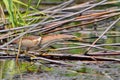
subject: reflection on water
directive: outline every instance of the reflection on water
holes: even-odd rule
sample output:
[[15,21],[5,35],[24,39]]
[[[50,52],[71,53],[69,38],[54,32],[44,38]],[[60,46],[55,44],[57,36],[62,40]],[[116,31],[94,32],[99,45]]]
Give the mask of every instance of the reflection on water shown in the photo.
[[[27,72],[27,74],[30,70],[32,73],[36,73],[34,72],[38,71],[38,66],[34,65],[33,66],[30,62],[20,61],[19,62],[19,66],[17,66],[15,61],[14,59],[12,60],[0,60],[0,80],[13,80],[13,77],[14,79],[16,75],[19,75]],[[115,30],[117,31],[112,31],[108,33],[107,32],[106,38],[101,39],[99,42],[100,43],[104,44],[119,43],[120,41],[120,36],[119,36],[120,34],[118,30],[120,29]],[[57,75],[65,74],[64,75],[65,78],[66,76],[70,78],[70,76],[78,76],[78,75],[83,77],[83,75],[83,74],[79,73],[79,74],[75,72],[74,74],[74,71],[70,72],[69,73],[69,74],[65,72],[66,73],[62,73],[58,71],[57,73],[56,71]],[[102,46],[105,48],[113,50],[120,50],[120,47],[118,46]],[[83,33],[82,33],[81,36],[88,37],[94,37],[97,35],[92,33],[91,34]],[[91,77],[93,74],[94,73],[89,73],[89,75],[88,74],[85,74],[89,76],[86,76],[86,78],[84,74],[84,76],[85,78],[81,79],[83,80],[86,80]],[[97,38],[92,38],[94,39],[89,39],[87,40],[92,42]],[[51,75],[52,76],[56,77],[55,76],[54,71],[55,73],[55,71],[50,70],[50,72],[54,74],[54,75]],[[101,77],[100,76],[98,77],[96,75],[96,78],[100,78],[101,79],[95,79],[97,80],[101,80],[102,74]],[[41,75],[39,76],[43,77],[43,74],[45,77],[45,74],[41,73],[40,73]],[[98,36],[99,35],[103,32],[98,32]],[[38,74],[34,75],[37,77],[38,77]],[[49,69],[46,70],[45,68],[45,70],[49,72],[49,70]],[[105,80],[106,77],[104,75],[104,80]],[[50,78],[50,74],[49,75],[48,79],[49,78]],[[17,80],[18,80],[21,78],[19,77]],[[81,52],[83,51],[81,48]],[[61,71],[63,70],[65,69],[61,69]],[[59,68],[60,67],[56,68],[59,69]],[[92,50],[95,51],[97,50]],[[92,80],[92,77],[91,78],[91,80]],[[100,73],[98,74],[100,75]],[[40,65],[39,66],[40,68]]]
[[3,79],[7,79],[12,80],[12,79],[17,72],[16,73],[15,64],[15,60],[0,60],[0,66],[1,64],[0,69],[0,76],[1,80]]
[[[87,62],[87,64],[83,64],[83,63],[78,61],[74,62],[70,62],[72,63],[76,65],[77,66],[71,67],[67,67],[56,65],[52,65],[48,64],[46,67],[46,65],[34,64],[30,62],[20,60],[18,65],[14,59],[10,60],[4,60],[0,59],[0,80],[22,80],[22,76],[24,80],[115,80],[119,80],[120,78],[120,64],[112,64],[108,62],[104,64],[104,63],[99,64],[90,62],[92,63]],[[96,43],[101,44],[109,44],[120,43],[120,29],[119,24],[115,26],[117,28],[112,28],[112,31],[110,31],[105,35],[104,35],[102,39],[101,39]],[[98,30],[94,31],[90,29],[92,31],[86,30],[88,31],[79,31],[80,35],[80,37],[85,37],[83,38],[91,37],[91,39],[86,39],[86,41],[91,42],[95,41],[97,39],[94,37],[97,37],[102,34],[106,27],[105,28],[104,30]],[[111,46],[107,45],[109,46],[103,46],[101,47],[106,48],[112,50],[120,50],[120,46]],[[82,48],[83,49],[78,49],[70,50],[71,53],[83,53],[84,50],[87,50]],[[92,47],[92,51],[98,51],[98,49],[93,49]],[[46,6],[45,4],[45,8],[49,6],[50,8],[50,5]],[[44,5],[39,6],[42,7],[44,7]],[[51,0],[47,0],[47,1],[51,1]],[[77,0],[75,1],[79,1],[81,0]],[[52,1],[56,1],[56,0],[54,0]],[[57,0],[57,3],[59,1]],[[104,24],[106,24],[105,21]],[[27,0],[22,0],[25,1]],[[51,6],[53,6],[52,4]],[[105,25],[107,26],[109,25]],[[112,79],[113,77],[114,79]],[[62,0],[59,0],[60,1]]]

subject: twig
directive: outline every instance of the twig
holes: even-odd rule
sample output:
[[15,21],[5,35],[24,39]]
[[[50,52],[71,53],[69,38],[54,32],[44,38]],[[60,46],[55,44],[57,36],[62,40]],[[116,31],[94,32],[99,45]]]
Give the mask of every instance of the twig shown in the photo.
[[97,52],[89,53],[90,56],[115,56],[120,55],[120,51],[113,52],[111,51],[101,51]]
[[[106,33],[106,32],[110,31],[108,30],[112,28],[110,27],[113,27],[120,19],[120,17],[115,21],[102,33],[92,44],[92,46],[94,46],[96,42],[102,38]],[[85,51],[84,55],[90,55],[88,53],[89,51],[92,47],[90,47]]]
[[[73,66],[72,64],[69,64],[61,61],[48,59],[47,58],[41,57],[40,56],[35,58],[30,59],[30,57],[22,56],[18,56],[19,59],[32,60],[42,60],[53,63],[62,65]],[[17,57],[14,55],[11,55],[7,56],[0,56],[0,59],[15,59]]]
[[[66,50],[77,49],[86,47],[90,47],[102,50],[107,51],[118,52],[116,50],[112,50],[100,47],[101,46],[103,45],[93,45],[92,47],[92,45],[80,43],[81,44],[76,44],[81,46],[68,47],[59,48],[55,49],[50,49],[47,51],[61,51]],[[73,45],[75,44],[74,42]]]
[[[46,18],[44,18],[41,22],[36,24],[32,27],[27,30],[27,31],[22,33],[17,37],[8,42],[1,46],[0,47],[1,48],[2,48],[8,45],[14,41],[18,39],[26,34],[38,26],[41,25],[48,23],[50,22],[45,20],[49,19],[49,17]],[[68,2],[65,6],[69,5],[69,4]],[[63,5],[62,9],[64,7]],[[56,10],[56,12],[57,12],[57,11]],[[45,23],[45,21],[46,21],[46,22]]]
[[[70,60],[74,61],[78,60],[83,61],[96,61],[94,60],[100,61],[113,61],[120,62],[120,59],[113,58],[99,57],[95,57],[95,55],[93,60],[93,57],[92,56],[88,56],[73,54],[75,55],[69,54],[65,53],[67,54],[55,54],[49,53],[51,54],[36,55],[34,56],[38,57],[34,59],[39,60],[44,60],[49,62],[54,62],[54,59],[55,60]],[[9,59],[16,58],[16,56],[12,55],[8,55],[10,56],[0,56],[0,59]],[[19,59],[31,59],[29,57],[23,56],[19,56]],[[62,64],[62,62],[56,61],[55,62],[56,63],[58,63]],[[50,61],[49,60],[50,58]]]

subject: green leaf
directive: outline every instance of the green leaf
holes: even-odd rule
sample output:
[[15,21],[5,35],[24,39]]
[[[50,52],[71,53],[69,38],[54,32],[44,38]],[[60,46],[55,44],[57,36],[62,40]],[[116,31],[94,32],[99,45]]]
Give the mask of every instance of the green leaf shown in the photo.
[[[28,7],[28,5],[18,0],[13,0],[13,2],[20,4],[24,6]],[[35,7],[30,6],[31,9],[36,10],[38,9],[33,8]]]

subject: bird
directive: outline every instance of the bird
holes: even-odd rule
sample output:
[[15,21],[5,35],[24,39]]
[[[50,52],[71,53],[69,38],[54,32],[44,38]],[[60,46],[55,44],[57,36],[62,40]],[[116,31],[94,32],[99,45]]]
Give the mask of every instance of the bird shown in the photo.
[[29,50],[33,48],[33,51],[35,47],[36,48],[40,43],[42,38],[37,36],[25,36],[27,37],[22,37],[22,39],[18,39],[12,42],[14,44],[21,45],[23,49],[23,47],[27,48],[24,50],[24,54],[29,56],[35,58],[36,56],[28,53]]
[[23,37],[22,40],[18,39],[12,42],[15,44],[19,44],[21,40],[21,46],[26,47],[28,51],[30,48],[33,48],[40,44],[42,38],[37,36],[25,36],[27,37]]
[[40,37],[42,36],[32,36],[32,35],[30,36],[26,36],[21,39],[22,40],[18,39],[12,42],[15,44],[18,44],[19,46],[20,42],[21,40],[21,46],[26,48],[26,53],[30,50],[39,51],[43,51],[41,50],[45,49],[53,44],[53,43],[61,41],[75,39],[80,40],[81,40],[79,37],[79,39],[75,36],[66,34],[51,34],[53,35],[48,35],[44,36]]

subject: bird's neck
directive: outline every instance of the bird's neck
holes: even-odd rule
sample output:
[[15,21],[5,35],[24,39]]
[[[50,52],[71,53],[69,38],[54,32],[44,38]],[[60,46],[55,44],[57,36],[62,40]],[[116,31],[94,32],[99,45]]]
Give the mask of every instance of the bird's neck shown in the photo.
[[40,37],[37,39],[33,40],[34,44],[36,45],[40,44],[41,40],[41,37]]

